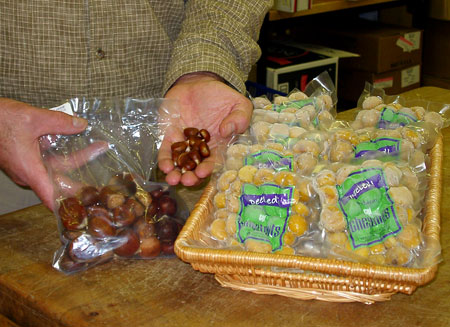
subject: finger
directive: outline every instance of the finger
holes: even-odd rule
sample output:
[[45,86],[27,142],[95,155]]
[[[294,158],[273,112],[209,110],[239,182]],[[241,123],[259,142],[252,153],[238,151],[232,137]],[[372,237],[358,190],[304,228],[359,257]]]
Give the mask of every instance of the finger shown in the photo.
[[107,142],[102,141],[98,141],[89,145],[85,148],[81,150],[75,152],[66,157],[58,156],[49,157],[48,160],[49,165],[56,171],[66,171],[74,169],[80,167],[93,160],[104,153],[109,149]]
[[183,184],[185,186],[194,186],[200,183],[200,179],[197,176],[193,171],[188,171],[181,175],[181,184]]
[[88,122],[85,119],[73,116],[60,112],[53,111],[45,109],[38,109],[33,113],[35,113],[40,123],[35,128],[35,133],[39,136],[50,134],[61,134],[65,135],[76,134],[83,131],[87,126]]
[[48,207],[50,210],[54,210],[54,204],[53,185],[47,172],[47,171],[42,163],[39,159],[33,160],[33,158],[28,158],[29,160],[30,167],[33,167],[32,173],[27,176],[27,184],[36,194],[42,201],[44,205]]
[[251,117],[252,113],[252,105],[250,101],[239,104],[236,108],[234,108],[231,112],[221,123],[219,127],[220,134],[224,139],[234,134],[243,133],[247,128],[250,122]]
[[198,178],[203,179],[207,177],[213,172],[216,165],[216,163],[212,157],[212,159],[208,158],[200,163],[196,168],[195,170],[195,174]]
[[166,177],[166,182],[170,185],[177,185],[180,183],[181,179],[181,172],[180,172],[177,170],[173,170],[167,174]]
[[161,171],[167,174],[172,171],[175,167],[173,163],[172,156],[171,145],[176,142],[184,140],[184,136],[182,132],[178,128],[172,127],[167,130],[165,135],[158,153],[158,165]]

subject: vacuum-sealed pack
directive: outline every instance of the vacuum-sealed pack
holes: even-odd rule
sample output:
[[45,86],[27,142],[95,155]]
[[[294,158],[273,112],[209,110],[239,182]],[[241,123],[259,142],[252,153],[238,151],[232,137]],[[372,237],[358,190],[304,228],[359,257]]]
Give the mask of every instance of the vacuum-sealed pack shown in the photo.
[[74,135],[49,135],[41,139],[43,159],[54,186],[55,213],[62,245],[54,255],[53,266],[64,273],[74,273],[115,258],[140,258],[145,259],[173,255],[173,246],[176,238],[188,215],[188,211],[185,204],[177,195],[173,187],[155,180],[155,169],[157,162],[157,155],[163,139],[165,129],[176,120],[176,103],[163,99],[96,99],[74,98],[62,106],[54,109],[88,119],[88,126],[84,132]]

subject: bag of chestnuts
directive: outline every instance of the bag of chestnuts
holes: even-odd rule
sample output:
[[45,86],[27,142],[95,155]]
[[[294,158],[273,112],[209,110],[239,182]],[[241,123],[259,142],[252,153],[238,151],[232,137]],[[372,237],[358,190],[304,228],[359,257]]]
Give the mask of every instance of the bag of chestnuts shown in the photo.
[[76,135],[50,135],[41,139],[44,160],[50,177],[54,184],[55,212],[57,219],[60,238],[62,245],[54,254],[53,267],[65,273],[74,273],[116,258],[149,259],[174,255],[174,243],[189,213],[186,205],[177,195],[174,188],[166,184],[153,181],[154,171],[157,161],[157,155],[165,130],[175,111],[170,108],[176,105],[165,99],[149,99],[145,100],[129,99],[96,99],[92,100],[76,98],[55,109],[86,118],[89,123],[85,131]]

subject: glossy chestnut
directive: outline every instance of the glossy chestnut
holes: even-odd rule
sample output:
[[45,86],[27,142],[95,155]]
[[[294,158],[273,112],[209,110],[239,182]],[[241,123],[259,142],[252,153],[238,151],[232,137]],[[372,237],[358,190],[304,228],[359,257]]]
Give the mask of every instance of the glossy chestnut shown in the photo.
[[71,197],[65,199],[61,201],[58,211],[61,222],[66,229],[71,230],[78,230],[84,228],[86,225],[87,213],[85,207],[81,204],[77,198]]
[[147,238],[141,239],[139,255],[144,258],[148,258],[155,257],[159,255],[161,251],[161,242],[155,237],[151,237]]
[[136,232],[131,229],[123,229],[116,235],[119,239],[123,240],[124,243],[120,246],[114,249],[114,253],[119,256],[126,257],[130,257],[134,255],[136,253],[140,246],[140,241],[138,236]]

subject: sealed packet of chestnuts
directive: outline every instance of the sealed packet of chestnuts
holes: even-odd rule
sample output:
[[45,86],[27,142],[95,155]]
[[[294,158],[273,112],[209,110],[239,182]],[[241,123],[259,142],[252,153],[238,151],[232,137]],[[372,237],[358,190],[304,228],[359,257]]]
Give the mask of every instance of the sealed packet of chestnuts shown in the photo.
[[174,189],[166,184],[153,181],[154,171],[157,161],[157,154],[161,144],[165,130],[176,117],[176,104],[166,99],[96,99],[74,98],[62,106],[55,109],[87,119],[89,123],[85,131],[76,135],[50,135],[41,139],[41,146],[43,150],[43,159],[54,185],[55,211],[62,246],[54,253],[53,267],[65,273],[74,273],[115,258],[136,258],[147,259],[173,255],[174,242],[189,213],[186,206],[177,195]]

